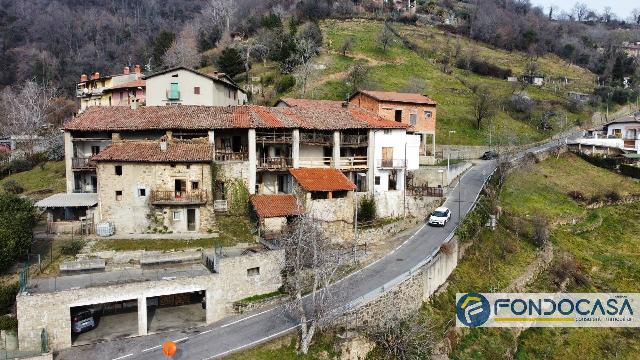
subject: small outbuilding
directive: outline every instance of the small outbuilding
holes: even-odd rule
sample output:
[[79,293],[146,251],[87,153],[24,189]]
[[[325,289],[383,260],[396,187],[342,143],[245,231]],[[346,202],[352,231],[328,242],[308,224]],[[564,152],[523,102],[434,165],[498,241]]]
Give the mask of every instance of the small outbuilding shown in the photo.
[[250,200],[258,220],[258,226],[261,235],[265,238],[269,239],[281,234],[290,219],[296,216],[300,215],[304,212],[302,207],[295,196],[290,194],[275,194],[271,195],[252,195]]
[[45,210],[47,215],[47,232],[57,234],[80,233],[91,233],[93,229],[93,214],[98,201],[98,197],[96,193],[58,193],[37,202],[35,206]]

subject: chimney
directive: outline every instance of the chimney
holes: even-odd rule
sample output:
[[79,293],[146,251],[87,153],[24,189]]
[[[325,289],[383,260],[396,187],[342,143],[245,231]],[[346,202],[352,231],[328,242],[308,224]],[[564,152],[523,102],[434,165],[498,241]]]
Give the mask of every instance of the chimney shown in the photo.
[[140,78],[141,76],[141,66],[138,64],[137,63],[134,67],[134,71],[136,75],[136,78]]
[[166,152],[167,150],[168,145],[166,140],[165,139],[161,139],[160,144],[160,149],[162,152]]
[[129,75],[130,73],[130,68],[127,66],[126,65],[123,69],[123,74],[125,75]]
[[130,106],[132,110],[136,110],[138,107],[138,101],[134,99],[130,102]]
[[98,72],[94,72],[93,75],[93,79],[96,80],[100,78],[100,73]]
[[172,140],[173,138],[173,134],[171,130],[167,130],[166,133],[166,139],[168,140]]
[[86,74],[82,74],[80,77],[80,82],[84,82],[88,80],[88,75]]
[[341,104],[343,108],[347,108],[349,104],[347,101],[343,101],[345,102],[341,102],[343,103]]

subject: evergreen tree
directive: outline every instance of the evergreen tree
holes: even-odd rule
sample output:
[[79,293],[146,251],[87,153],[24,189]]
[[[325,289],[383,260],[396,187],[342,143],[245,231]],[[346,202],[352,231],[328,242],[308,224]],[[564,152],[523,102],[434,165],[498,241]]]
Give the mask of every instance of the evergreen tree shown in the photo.
[[230,47],[223,50],[217,62],[218,67],[219,71],[223,72],[232,77],[244,71],[243,59],[239,51],[234,48]]

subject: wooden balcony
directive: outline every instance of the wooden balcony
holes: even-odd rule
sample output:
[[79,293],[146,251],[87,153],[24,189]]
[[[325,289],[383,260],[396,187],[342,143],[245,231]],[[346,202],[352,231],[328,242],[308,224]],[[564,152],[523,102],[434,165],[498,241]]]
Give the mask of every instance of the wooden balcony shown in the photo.
[[333,134],[320,133],[314,132],[300,132],[300,143],[310,145],[321,145],[328,146],[333,144]]
[[287,157],[267,157],[258,159],[257,168],[260,170],[268,170],[272,171],[277,170],[283,170],[292,167],[292,159]]
[[405,159],[379,159],[377,163],[378,168],[385,169],[400,169],[405,168]]
[[300,167],[309,168],[327,168],[332,166],[332,157],[300,157]]
[[368,165],[367,156],[352,156],[350,157],[341,157],[336,167],[340,169],[367,169]]
[[637,145],[640,141],[640,140],[630,139],[624,139],[623,147],[626,149],[636,149]]
[[95,170],[96,167],[95,163],[90,160],[90,158],[84,157],[73,157],[72,160],[72,170]]
[[263,144],[285,144],[292,143],[292,132],[276,131],[256,131],[256,143]]
[[368,135],[366,134],[342,134],[341,137],[340,144],[341,146],[358,147],[368,146]]
[[151,193],[151,203],[154,205],[199,205],[207,203],[208,199],[208,194],[206,190],[184,191],[158,190],[153,190]]
[[226,162],[231,161],[248,161],[248,152],[234,152],[230,150],[220,149],[216,149],[214,157],[216,161]]

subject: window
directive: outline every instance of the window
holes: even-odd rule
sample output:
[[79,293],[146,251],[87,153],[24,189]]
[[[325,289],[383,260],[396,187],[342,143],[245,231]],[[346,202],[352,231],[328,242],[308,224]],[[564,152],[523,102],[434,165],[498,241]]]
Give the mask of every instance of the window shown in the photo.
[[190,169],[190,164],[187,164],[186,167],[187,170]]
[[139,188],[138,191],[138,196],[141,197],[146,197],[146,189],[144,188]]
[[178,83],[171,83],[169,93],[167,94],[167,98],[170,100],[176,100],[180,99],[180,95]]
[[174,221],[180,221],[182,216],[182,212],[179,210],[175,210],[177,211],[173,211],[172,216]]
[[375,185],[380,185],[380,176],[375,176],[374,181],[375,181]]
[[402,120],[402,110],[395,110],[395,121],[397,122],[401,122]]
[[383,132],[385,135],[389,135],[391,134],[391,130],[389,129],[384,129]]
[[115,168],[115,175],[121,176],[123,172],[122,171],[122,166],[120,165],[116,165]]
[[252,276],[256,276],[260,274],[260,268],[258,267],[253,267],[255,268],[251,268],[247,269],[247,276],[251,277]]
[[194,190],[198,190],[199,188],[199,182],[197,181],[192,181],[191,184],[191,189]]
[[119,191],[115,191],[115,195],[116,201],[120,201],[122,200],[122,196],[123,192],[121,190]]
[[410,115],[410,125],[416,125],[417,121],[417,114],[413,113],[411,114]]
[[199,95],[200,93],[200,87],[196,86],[195,88],[194,86],[194,93],[195,95]]
[[425,119],[427,119],[432,117],[432,112],[430,111],[424,111],[424,115]]
[[100,149],[100,147],[98,146],[91,146],[91,151],[92,155],[95,155],[99,153]]

